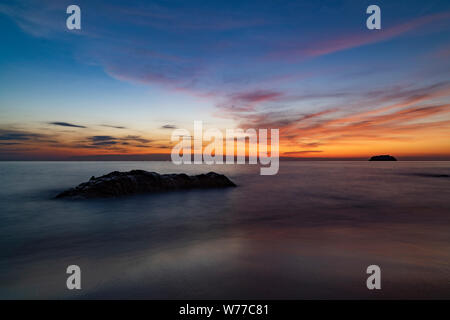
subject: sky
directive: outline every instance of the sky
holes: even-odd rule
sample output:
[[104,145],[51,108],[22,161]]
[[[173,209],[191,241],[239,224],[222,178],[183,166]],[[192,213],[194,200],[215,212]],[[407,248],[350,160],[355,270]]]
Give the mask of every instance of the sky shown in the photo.
[[[195,119],[203,122],[205,128],[280,129],[280,156],[308,158],[366,158],[376,154],[391,154],[404,159],[450,159],[450,2],[446,0],[415,1],[411,0],[367,1],[199,1],[195,0],[173,1],[45,1],[11,0],[0,5],[0,160],[59,160],[110,155],[156,155],[170,153],[174,143],[169,140],[174,129],[183,128],[192,131]],[[76,3],[81,9],[81,30],[68,30],[66,7]],[[373,3],[381,8],[381,30],[368,30],[366,8]]]

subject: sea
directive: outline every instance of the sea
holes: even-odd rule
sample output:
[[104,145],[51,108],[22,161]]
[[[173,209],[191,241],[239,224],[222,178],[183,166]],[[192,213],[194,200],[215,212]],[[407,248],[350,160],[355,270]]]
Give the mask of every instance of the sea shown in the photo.
[[[420,161],[377,162],[361,161],[281,161],[278,175],[262,176],[258,165],[175,165],[170,162],[31,162],[0,162],[0,299],[450,299],[450,162]],[[77,200],[54,199],[55,195],[64,190],[112,171],[126,171],[140,169],[162,173],[177,173],[198,174],[212,171],[224,174],[237,184],[236,188],[179,191],[103,199]],[[69,290],[66,285],[69,265],[78,265],[81,271],[81,290]],[[372,265],[379,266],[381,288],[369,290],[367,286],[367,268]]]

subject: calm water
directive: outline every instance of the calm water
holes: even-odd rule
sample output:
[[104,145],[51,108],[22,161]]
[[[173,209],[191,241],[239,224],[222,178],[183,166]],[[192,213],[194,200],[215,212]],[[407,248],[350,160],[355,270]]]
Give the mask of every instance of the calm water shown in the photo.
[[[257,166],[175,166],[168,162],[0,162],[0,298],[290,298],[450,298],[450,178],[431,176],[435,174],[450,175],[450,162],[282,162],[277,176],[260,176]],[[236,189],[185,191],[102,200],[75,201],[51,199],[60,191],[110,171],[140,169],[163,173],[184,172],[191,174],[212,171],[227,174],[237,185]],[[82,290],[74,292],[66,289],[66,267],[71,264],[80,265],[82,272]],[[380,265],[382,273],[382,290],[374,292],[366,289],[366,267],[372,264]]]

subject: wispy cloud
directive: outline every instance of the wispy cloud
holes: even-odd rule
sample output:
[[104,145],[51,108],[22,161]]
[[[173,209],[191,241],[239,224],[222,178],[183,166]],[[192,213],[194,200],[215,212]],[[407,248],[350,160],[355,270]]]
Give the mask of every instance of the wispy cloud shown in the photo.
[[127,129],[127,127],[123,126],[118,126],[103,124],[100,126],[116,129]]
[[38,140],[42,141],[43,140],[49,140],[49,135],[45,135],[43,134],[24,131],[5,129],[0,129],[0,141],[13,141],[20,142]]
[[450,18],[450,12],[442,12],[421,17],[399,24],[385,28],[381,31],[371,32],[363,32],[326,38],[317,42],[309,43],[291,41],[281,49],[271,52],[268,57],[277,58],[282,58],[302,59],[320,56],[332,53],[388,40],[402,35],[427,24],[438,21],[447,20]]
[[70,123],[64,122],[51,122],[47,123],[49,124],[57,126],[69,127],[80,128],[87,128],[86,126],[78,125]]
[[95,143],[98,142],[100,142],[114,140],[117,138],[110,136],[92,136],[88,138],[90,140]]
[[278,91],[264,90],[258,90],[254,91],[246,92],[234,94],[231,97],[232,100],[247,103],[256,103],[268,101],[273,101],[278,99],[283,96],[283,92]]
[[165,129],[177,129],[177,126],[168,124],[166,125],[164,125],[160,128]]
[[134,147],[143,147],[141,146],[149,147],[145,144],[153,142],[152,140],[144,138],[140,136],[133,135],[129,135],[121,137],[118,137],[106,135],[99,135],[95,136],[91,136],[87,137],[86,141],[81,141],[77,146],[81,148],[82,146],[93,147],[110,147],[119,145],[123,146]]

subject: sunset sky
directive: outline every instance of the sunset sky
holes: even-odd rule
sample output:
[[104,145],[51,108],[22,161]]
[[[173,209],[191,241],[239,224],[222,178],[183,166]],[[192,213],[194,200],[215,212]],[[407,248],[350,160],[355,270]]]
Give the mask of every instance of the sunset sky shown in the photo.
[[[194,120],[203,120],[205,128],[280,128],[280,156],[315,158],[366,158],[376,154],[391,154],[401,158],[450,159],[450,4],[449,0],[435,1],[392,0],[388,1],[198,1],[194,0],[172,1],[44,1],[13,0],[0,4],[0,160],[33,160],[70,159],[74,157],[113,154],[129,155],[171,153],[170,135],[175,128],[193,129]],[[81,7],[81,30],[67,30],[66,25],[66,7],[75,3]],[[368,30],[366,9],[371,3],[381,7],[381,30]]]

